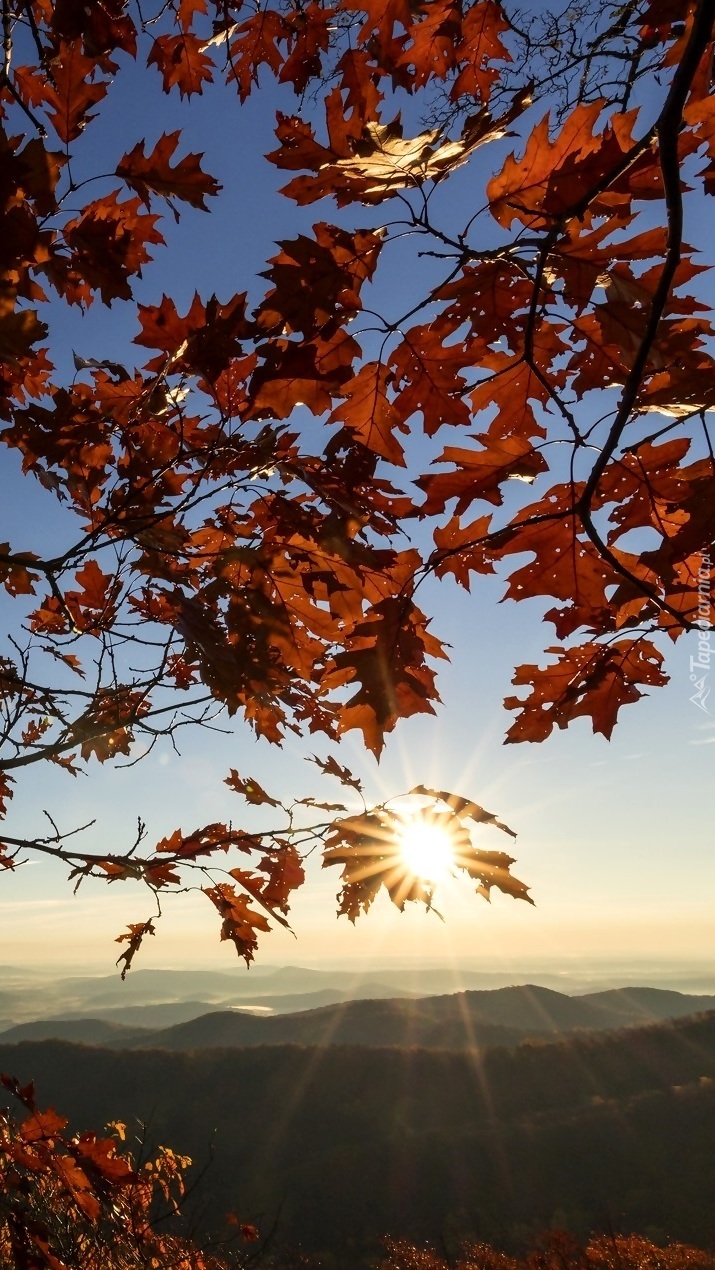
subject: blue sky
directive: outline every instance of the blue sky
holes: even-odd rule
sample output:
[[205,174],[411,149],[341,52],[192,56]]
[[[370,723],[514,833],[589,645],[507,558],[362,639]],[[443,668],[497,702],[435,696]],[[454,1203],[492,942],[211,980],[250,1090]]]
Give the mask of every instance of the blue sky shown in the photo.
[[[539,604],[499,604],[504,581],[484,578],[469,596],[451,583],[427,583],[420,603],[434,616],[433,630],[452,646],[451,662],[440,667],[441,704],[435,716],[405,721],[390,738],[380,767],[349,736],[341,750],[345,761],[365,782],[368,796],[382,800],[419,783],[467,794],[500,815],[518,832],[515,873],[531,885],[536,909],[496,894],[490,907],[474,896],[468,883],[448,887],[440,904],[445,923],[415,907],[401,916],[385,899],[354,928],[334,915],[338,878],[311,860],[308,881],[293,910],[297,941],[282,931],[263,939],[263,960],[328,963],[360,958],[494,962],[616,958],[707,959],[715,936],[712,780],[715,717],[692,704],[689,661],[696,637],[685,637],[667,653],[671,684],[623,712],[611,743],[593,735],[585,719],[538,746],[502,746],[509,720],[502,707],[515,663],[542,661],[552,628],[541,626]],[[178,227],[165,223],[169,245],[136,289],[141,302],[155,302],[167,290],[183,308],[196,288],[205,296],[216,288],[221,299],[247,287],[257,297],[263,286],[256,277],[278,237],[290,237],[316,220],[334,218],[328,205],[301,209],[276,195],[276,171],[257,157],[271,146],[276,93],[256,94],[242,111],[223,111],[219,94],[172,110],[160,123],[166,103],[140,72],[112,88],[106,121],[91,125],[83,141],[87,170],[96,170],[97,155],[108,155],[110,168],[136,140],[182,125],[185,149],[207,151],[205,165],[226,187],[209,216],[189,213]],[[282,796],[341,797],[304,758],[321,746],[291,738],[281,751],[257,740],[240,725],[226,733],[201,733],[183,737],[181,758],[166,743],[131,771],[96,767],[75,781],[58,771],[32,773],[19,797],[12,832],[41,832],[41,809],[47,807],[63,829],[96,818],[91,843],[94,849],[120,850],[132,841],[138,815],[154,840],[180,824],[186,831],[213,819],[253,824],[221,781],[232,766]],[[35,862],[0,880],[0,962],[79,962],[108,973],[118,952],[112,941],[125,924],[151,915],[151,905],[128,884],[110,888],[86,882],[74,899],[59,869]],[[218,923],[206,898],[190,895],[167,901],[163,929],[144,957],[144,965],[192,964],[228,967],[236,962],[232,947],[218,945]],[[131,305],[102,309],[97,303],[87,317],[52,309],[52,354],[60,366],[68,367],[72,348],[86,357],[123,357],[135,328]],[[63,527],[46,500],[27,493],[13,457],[0,452],[0,471],[7,494],[0,516],[0,536],[25,549],[38,549]],[[509,146],[506,142],[484,150],[442,197],[456,219]],[[397,250],[381,294],[407,308],[414,284]],[[355,224],[378,224],[383,213],[376,208],[351,218]],[[486,847],[504,847],[496,830],[485,830],[480,839]],[[694,205],[690,239],[705,227],[701,208]]]

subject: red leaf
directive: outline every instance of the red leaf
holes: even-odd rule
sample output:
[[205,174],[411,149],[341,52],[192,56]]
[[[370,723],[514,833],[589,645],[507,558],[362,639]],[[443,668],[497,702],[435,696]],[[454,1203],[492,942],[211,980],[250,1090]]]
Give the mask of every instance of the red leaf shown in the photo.
[[[429,638],[424,616],[408,598],[398,596],[385,599],[376,604],[366,619],[357,624],[345,642],[344,650],[336,653],[333,659],[335,669],[327,680],[328,685],[359,682],[360,686],[340,712],[341,732],[360,727],[367,747],[377,754],[381,752],[386,732],[391,731],[398,719],[418,713],[434,713],[434,672],[425,664]],[[438,642],[429,643],[431,655],[444,655]]]
[[202,154],[189,154],[171,166],[171,160],[179,143],[180,131],[162,135],[149,156],[144,153],[145,141],[138,142],[121,160],[116,169],[116,175],[123,177],[131,188],[135,190],[148,207],[152,193],[168,198],[176,198],[189,203],[193,207],[206,211],[205,198],[215,196],[222,187],[216,180],[201,169]]
[[97,60],[82,53],[79,41],[75,40],[69,43],[63,41],[51,61],[52,83],[45,86],[43,95],[49,106],[49,120],[61,141],[67,143],[77,139],[86,125],[94,116],[88,113],[91,107],[99,102],[106,95],[108,88],[107,82],[100,80],[92,82],[97,70]]
[[305,871],[298,850],[290,843],[286,843],[277,850],[275,854],[262,857],[257,867],[268,877],[261,891],[261,900],[272,909],[277,909],[284,913],[288,913],[290,893],[302,886],[305,880]]
[[284,56],[277,46],[277,42],[287,40],[290,34],[290,28],[286,20],[276,10],[262,9],[237,27],[230,45],[228,79],[236,82],[242,103],[246,100],[257,83],[260,68],[265,65],[276,75],[284,63]]
[[192,34],[184,32],[176,36],[160,35],[154,41],[146,64],[155,64],[162,74],[164,92],[169,93],[173,87],[178,87],[181,97],[202,94],[204,82],[212,82],[213,78],[214,65],[211,59],[203,50],[203,40]]
[[[517,161],[513,154],[508,157],[500,173],[488,183],[487,192],[493,216],[507,230],[516,218],[533,229],[547,225],[592,192],[591,211],[629,205],[630,197],[627,186],[624,192],[609,189],[605,174],[615,169],[632,144],[631,131],[637,112],[616,115],[600,135],[594,135],[594,126],[604,106],[604,101],[577,105],[565,121],[553,141],[550,139],[548,115],[535,127],[529,137],[523,158]],[[605,183],[605,193],[597,193]]]
[[455,463],[454,471],[421,476],[417,483],[426,493],[427,499],[420,510],[422,514],[429,515],[442,511],[451,499],[457,498],[456,511],[459,516],[477,499],[499,506],[503,499],[503,487],[507,481],[516,479],[531,482],[541,473],[547,470],[547,463],[540,451],[535,450],[529,439],[520,435],[501,437],[486,433],[473,435],[483,446],[481,450],[447,447],[434,463]]
[[52,1141],[60,1135],[68,1123],[67,1119],[57,1114],[51,1107],[44,1111],[35,1111],[21,1124],[20,1133],[25,1143],[29,1144],[39,1142]]
[[454,102],[464,94],[468,94],[485,103],[489,100],[492,86],[499,73],[496,67],[491,64],[496,61],[506,62],[513,60],[501,37],[510,29],[501,6],[493,0],[479,0],[468,7],[463,20],[461,31],[462,39],[454,55],[462,66],[449,95]]

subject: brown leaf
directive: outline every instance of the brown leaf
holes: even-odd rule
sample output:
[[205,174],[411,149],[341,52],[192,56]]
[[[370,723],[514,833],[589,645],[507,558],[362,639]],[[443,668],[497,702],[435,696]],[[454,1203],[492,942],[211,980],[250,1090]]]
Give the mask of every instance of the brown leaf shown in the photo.
[[149,206],[152,192],[166,198],[176,198],[206,212],[205,198],[216,196],[222,187],[216,180],[201,169],[202,154],[188,154],[172,166],[171,160],[180,141],[180,131],[163,134],[149,156],[144,153],[145,141],[139,142],[123,156],[116,168],[116,175],[124,178],[129,186],[136,191],[145,204]]
[[338,764],[334,757],[331,754],[326,760],[322,760],[314,755],[308,761],[314,762],[321,770],[324,774],[335,776],[344,786],[353,788],[358,793],[362,792],[362,783],[351,773],[349,769]]
[[281,191],[300,204],[307,204],[327,195],[334,196],[339,207],[354,201],[376,204],[404,189],[417,188],[428,181],[438,181],[464,163],[479,146],[504,135],[506,125],[524,109],[525,97],[516,98],[508,112],[495,122],[485,108],[467,120],[459,140],[445,140],[441,129],[435,128],[411,138],[404,138],[399,116],[388,125],[369,120],[358,134],[354,132],[352,123],[345,120],[338,89],[328,97],[326,108],[330,147],[326,148],[316,143],[312,129],[297,118],[279,117],[278,136],[283,146],[267,157],[280,168],[311,168],[317,175],[298,177]]
[[323,867],[342,866],[341,878],[343,885],[338,897],[338,915],[346,915],[353,924],[361,912],[367,912],[375,899],[381,886],[385,886],[393,903],[402,911],[407,900],[417,900],[429,905],[431,900],[431,891],[425,882],[414,877],[406,868],[396,836],[396,821],[385,812],[379,811],[350,817],[334,822],[323,852]]
[[181,98],[203,93],[203,84],[213,82],[214,62],[204,51],[203,42],[198,36],[185,32],[175,36],[160,35],[155,39],[146,63],[156,65],[162,75],[164,93],[169,93],[173,87],[178,87]]
[[418,785],[408,792],[412,795],[420,795],[445,804],[449,807],[453,814],[460,819],[470,819],[478,823],[490,824],[501,830],[512,837],[517,837],[516,833],[494,815],[470,799],[445,791],[437,791]]
[[[487,192],[493,217],[507,230],[516,218],[531,229],[547,226],[593,190],[592,211],[629,205],[630,195],[609,190],[605,174],[616,168],[632,144],[631,132],[637,112],[616,114],[600,135],[594,135],[594,126],[604,107],[603,100],[577,105],[566,119],[552,142],[548,115],[531,131],[522,160],[517,160],[513,154],[508,157],[500,173],[488,183]],[[606,191],[598,195],[605,183]]]
[[588,643],[573,649],[554,647],[546,651],[557,655],[557,660],[542,668],[526,665],[518,668],[513,682],[517,687],[528,686],[532,690],[525,701],[515,696],[507,698],[504,703],[507,709],[519,710],[520,714],[507,733],[506,742],[540,741],[546,738],[556,726],[563,729],[577,716],[591,717],[594,732],[610,738],[620,707],[642,698],[641,685],[663,686],[669,679],[662,669],[663,656],[649,640],[641,638],[607,645]]
[[120,955],[116,962],[117,966],[122,965],[121,976],[123,981],[130,969],[134,958],[141,946],[144,936],[156,934],[152,919],[144,922],[131,924],[127,927],[127,931],[116,938],[115,942],[121,943],[125,942],[129,945]]
[[235,769],[231,769],[229,777],[223,781],[231,790],[242,795],[249,804],[257,806],[266,805],[276,807],[283,805],[267,793],[260,784],[251,778],[241,779]]
[[508,480],[518,479],[532,482],[537,475],[547,470],[547,464],[541,452],[535,449],[529,439],[518,434],[505,437],[495,437],[488,434],[474,434],[474,439],[482,443],[482,450],[447,447],[434,463],[455,463],[454,471],[421,476],[416,482],[428,496],[419,511],[425,516],[442,511],[451,499],[456,498],[456,514],[460,515],[472,505],[475,500],[481,500],[499,506],[503,499],[503,487]]
[[52,81],[44,88],[43,97],[49,104],[48,116],[51,124],[61,141],[67,143],[77,139],[86,125],[94,117],[88,111],[107,94],[108,82],[99,79],[94,82],[98,67],[96,59],[82,53],[80,41],[73,40],[69,42],[62,41],[51,60]]
[[277,45],[278,41],[286,41],[290,36],[290,26],[281,14],[272,9],[262,9],[234,29],[229,51],[228,81],[236,81],[241,102],[245,102],[258,80],[260,68],[266,65],[276,76],[284,64],[284,55]]
[[267,932],[271,928],[265,917],[250,907],[247,896],[237,894],[234,885],[227,883],[220,883],[213,887],[203,888],[204,892],[218,910],[222,918],[221,941],[232,941],[239,955],[250,966],[257,944],[257,932]]
[[359,371],[341,390],[345,400],[336,408],[331,417],[331,423],[341,423],[350,429],[366,448],[400,466],[405,466],[404,451],[396,435],[398,431],[406,433],[408,429],[403,419],[388,396],[388,388],[392,380],[392,375],[385,366],[379,363],[366,363]]

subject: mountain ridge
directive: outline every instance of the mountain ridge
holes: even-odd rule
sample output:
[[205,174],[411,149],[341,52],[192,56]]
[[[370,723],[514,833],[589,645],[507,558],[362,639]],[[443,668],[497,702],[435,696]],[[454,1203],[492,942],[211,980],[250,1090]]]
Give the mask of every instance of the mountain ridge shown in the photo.
[[[517,985],[504,988],[420,997],[357,1000],[266,1016],[251,1013],[248,1006],[211,1010],[158,1029],[89,1015],[76,1018],[59,1017],[22,1023],[0,1033],[0,1044],[29,1039],[68,1039],[123,1048],[187,1049],[282,1044],[420,1047],[463,1050],[498,1045],[513,1047],[528,1037],[540,1039],[578,1030],[601,1031],[637,1026],[715,1009],[715,996],[691,996],[666,989],[638,987],[571,996],[537,985]],[[151,1006],[137,1008],[150,1016]]]

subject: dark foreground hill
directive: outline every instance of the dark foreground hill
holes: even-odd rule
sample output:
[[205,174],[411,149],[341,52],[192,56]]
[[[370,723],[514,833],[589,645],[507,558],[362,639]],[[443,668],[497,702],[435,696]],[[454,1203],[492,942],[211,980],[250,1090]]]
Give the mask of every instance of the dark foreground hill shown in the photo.
[[569,1226],[583,1236],[591,1230],[637,1231],[711,1246],[715,1240],[715,1014],[679,1022],[478,1053],[345,1047],[305,1048],[291,1046],[187,1052],[111,1050],[52,1042],[0,1046],[0,1070],[36,1081],[39,1100],[67,1112],[77,1128],[98,1127],[110,1119],[146,1123],[148,1136],[211,1164],[194,1196],[202,1226],[214,1230],[229,1209],[267,1229],[277,1222],[274,1246],[326,1251],[335,1266],[355,1266],[383,1233],[439,1243],[474,1238],[508,1244],[546,1226]]
[[1,1034],[0,1042],[52,1038],[111,1044],[115,1047],[186,1049],[284,1044],[315,1045],[352,1045],[471,1049],[497,1045],[515,1046],[527,1036],[539,1038],[576,1030],[606,1030],[683,1016],[715,1007],[715,997],[694,997],[672,991],[647,988],[619,989],[577,997],[532,985],[485,991],[472,991],[414,999],[354,1000],[319,1008],[272,1016],[255,1015],[234,1009],[208,1012],[161,1029],[142,1027],[123,1028],[100,1019],[66,1020],[54,1019],[21,1024]]

